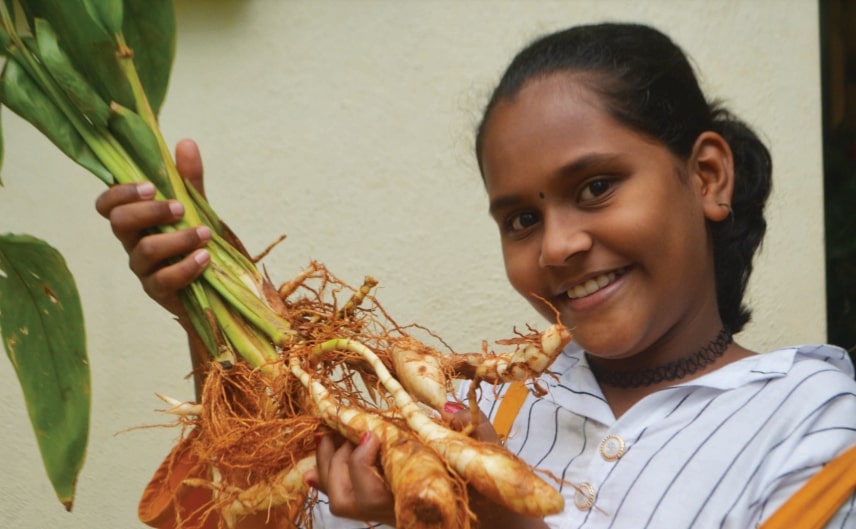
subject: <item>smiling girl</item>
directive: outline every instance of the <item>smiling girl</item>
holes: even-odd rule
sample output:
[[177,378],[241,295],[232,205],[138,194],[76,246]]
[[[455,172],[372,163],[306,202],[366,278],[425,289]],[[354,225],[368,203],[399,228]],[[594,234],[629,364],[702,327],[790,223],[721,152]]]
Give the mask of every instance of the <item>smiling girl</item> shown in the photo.
[[[578,26],[540,38],[515,56],[489,101],[477,133],[476,152],[492,215],[498,226],[507,275],[514,288],[551,322],[557,312],[574,333],[574,341],[540,382],[550,389],[543,397],[526,396],[505,445],[533,465],[564,479],[565,511],[544,521],[517,517],[493,505],[473,504],[484,527],[641,528],[756,528],[828,462],[856,443],[856,385],[847,352],[829,345],[794,346],[757,354],[733,341],[751,317],[742,300],[755,254],[765,232],[764,207],[771,188],[770,154],[750,128],[703,95],[686,56],[668,37],[649,27],[630,24]],[[153,298],[180,315],[175,293],[199,274],[207,262],[206,232],[192,231],[145,236],[148,227],[176,221],[182,211],[151,201],[151,188],[124,186],[105,191],[97,205],[131,255],[132,268]],[[330,512],[351,519],[391,522],[394,502],[375,471],[378,443],[371,434],[358,446],[323,438],[318,448],[318,469],[305,478],[328,495]],[[201,176],[198,152],[188,143],[180,144],[177,159],[186,176]],[[828,527],[856,527],[853,500],[839,508]],[[501,388],[500,397],[483,390],[482,410],[493,420],[508,388]],[[315,526],[343,527],[343,521],[321,515]],[[187,257],[165,267],[160,263],[179,254]]]
[[[555,366],[547,397],[528,396],[506,446],[538,467],[547,469],[575,484],[564,488],[568,501],[565,512],[548,520],[555,527],[616,528],[757,527],[826,463],[856,443],[856,386],[848,354],[835,346],[808,345],[755,354],[731,339],[751,318],[743,297],[755,253],[765,233],[764,207],[771,188],[771,160],[767,149],[751,130],[721,106],[706,99],[684,54],[669,38],[652,28],[627,23],[575,27],[538,39],[515,57],[489,101],[477,135],[476,154],[500,236],[508,278],[515,289],[548,319],[554,314],[542,298],[558,309],[580,349],[569,348]],[[856,527],[853,501],[847,501],[828,527]],[[491,392],[485,390],[481,408],[492,418],[498,411]]]

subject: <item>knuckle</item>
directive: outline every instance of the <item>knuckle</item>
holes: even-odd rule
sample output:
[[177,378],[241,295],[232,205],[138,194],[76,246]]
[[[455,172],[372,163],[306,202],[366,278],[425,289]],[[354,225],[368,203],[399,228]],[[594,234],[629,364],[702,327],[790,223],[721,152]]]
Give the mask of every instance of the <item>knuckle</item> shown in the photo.
[[329,497],[329,509],[332,514],[339,517],[348,517],[352,512],[352,507],[350,502],[343,501],[335,497]]
[[161,290],[157,286],[152,283],[147,281],[143,281],[142,284],[144,292],[151,298],[158,301],[161,297]]
[[199,235],[195,229],[190,228],[182,231],[183,237],[188,248],[195,248],[199,246],[203,242]]
[[134,252],[140,259],[146,262],[150,262],[156,259],[158,255],[158,248],[156,244],[152,239],[152,237],[142,237],[137,243]]

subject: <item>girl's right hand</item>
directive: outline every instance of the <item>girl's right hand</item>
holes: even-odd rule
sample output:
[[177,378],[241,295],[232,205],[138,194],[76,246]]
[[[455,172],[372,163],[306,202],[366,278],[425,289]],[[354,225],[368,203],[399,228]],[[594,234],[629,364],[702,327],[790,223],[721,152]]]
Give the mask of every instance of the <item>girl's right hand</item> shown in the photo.
[[[155,192],[154,184],[149,183],[115,185],[99,196],[96,202],[96,210],[110,221],[113,232],[128,253],[130,269],[139,279],[145,292],[154,300],[182,320],[186,314],[178,294],[181,289],[188,285],[201,274],[211,257],[203,247],[211,238],[210,229],[204,226],[165,233],[155,233],[153,228],[174,224],[184,216],[184,206],[176,200],[160,201],[153,200]],[[179,174],[204,194],[202,162],[197,145],[191,140],[182,140],[177,144],[175,158]]]

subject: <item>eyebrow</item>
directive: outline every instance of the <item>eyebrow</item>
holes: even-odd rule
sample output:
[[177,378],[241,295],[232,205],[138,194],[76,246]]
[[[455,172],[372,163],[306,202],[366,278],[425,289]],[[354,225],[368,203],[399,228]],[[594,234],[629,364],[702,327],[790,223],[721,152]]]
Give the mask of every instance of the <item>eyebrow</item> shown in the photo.
[[[613,163],[621,158],[621,154],[609,153],[591,153],[583,156],[562,167],[558,170],[557,175],[563,178],[568,178],[586,171]],[[490,202],[488,212],[492,215],[498,210],[504,209],[515,205],[523,201],[522,197],[518,195],[507,195],[498,197]]]

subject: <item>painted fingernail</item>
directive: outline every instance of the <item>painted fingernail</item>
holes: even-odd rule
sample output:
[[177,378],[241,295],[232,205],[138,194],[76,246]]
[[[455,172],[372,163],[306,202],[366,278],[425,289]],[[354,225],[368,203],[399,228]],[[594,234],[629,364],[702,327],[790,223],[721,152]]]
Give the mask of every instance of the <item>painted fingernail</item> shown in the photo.
[[184,211],[184,206],[180,202],[176,201],[170,201],[168,205],[170,211],[174,216],[178,217],[183,215]]
[[316,489],[318,488],[318,483],[313,480],[310,479],[305,481],[306,484],[309,488]]
[[463,410],[464,406],[456,402],[448,402],[444,405],[443,409],[446,413],[453,414],[457,413]]
[[368,432],[364,432],[361,437],[359,443],[359,445],[362,445],[368,442],[369,438],[371,434]]
[[201,250],[193,253],[193,258],[196,263],[202,266],[207,265],[210,261],[210,253],[206,250]]
[[156,189],[153,183],[149,182],[144,182],[137,184],[136,188],[138,195],[141,199],[149,199],[155,197]]

